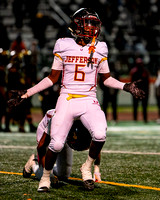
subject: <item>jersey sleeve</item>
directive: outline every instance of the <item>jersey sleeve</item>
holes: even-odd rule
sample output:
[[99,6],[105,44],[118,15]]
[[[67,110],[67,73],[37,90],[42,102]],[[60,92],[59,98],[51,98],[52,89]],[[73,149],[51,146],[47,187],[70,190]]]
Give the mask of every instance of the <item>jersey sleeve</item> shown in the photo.
[[99,65],[99,68],[98,73],[109,73],[110,71],[107,59],[103,60]]
[[57,70],[62,70],[63,69],[63,65],[62,54],[61,50],[60,46],[61,48],[60,41],[62,40],[58,39],[55,44],[53,52],[54,56],[54,59],[52,65],[52,69]]
[[101,58],[100,63],[99,61],[98,73],[109,73],[110,71],[108,64],[108,48],[105,42],[101,42],[100,52]]

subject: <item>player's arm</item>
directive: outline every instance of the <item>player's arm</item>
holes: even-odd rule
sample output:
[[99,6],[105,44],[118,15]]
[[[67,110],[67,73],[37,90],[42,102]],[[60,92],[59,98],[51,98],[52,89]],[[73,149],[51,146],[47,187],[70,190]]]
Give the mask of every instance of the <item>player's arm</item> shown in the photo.
[[37,93],[46,89],[50,87],[57,82],[61,73],[61,70],[56,70],[52,69],[50,75],[47,77],[46,77],[39,82],[39,83],[27,90],[27,91],[23,96],[22,94],[21,98],[27,98]]
[[120,82],[120,81],[116,79],[111,76],[109,67],[107,55],[108,53],[107,54],[108,50],[106,45],[107,44],[103,45],[102,53],[104,56],[101,60],[99,64],[99,68],[98,72],[100,76],[100,78],[101,78],[104,85],[108,87],[112,87],[111,88],[123,90],[123,88],[125,84],[126,83]]
[[21,104],[24,100],[33,95],[48,88],[49,86],[50,88],[53,84],[57,82],[61,73],[61,70],[55,70],[53,68],[49,76],[44,78],[44,79],[34,86],[27,90],[11,90],[10,92],[12,96],[12,98],[6,103],[8,103],[8,107],[12,108]]
[[62,40],[57,40],[53,51],[54,57],[53,63],[52,65],[51,72],[48,77],[45,78],[37,84],[31,88],[26,91],[28,92],[20,97],[23,98],[27,98],[33,95],[50,87],[57,82],[60,76],[61,72],[63,69],[63,60],[61,56],[61,53],[58,54],[57,52],[61,52],[60,47],[61,46],[60,44]]
[[113,87],[111,88],[119,89],[123,90],[123,88],[125,84],[125,83],[122,82],[114,78],[110,75],[110,72],[106,73],[101,73],[100,76],[104,85],[108,87]]
[[60,76],[61,72],[63,69],[63,60],[61,56],[61,53],[57,54],[57,52],[61,52],[60,47],[62,45],[58,44],[63,40],[58,40],[55,45],[54,50],[53,52],[55,56],[53,61],[52,68],[50,75],[41,80],[39,83],[32,87],[28,89],[27,88],[27,93],[26,91],[22,91],[20,96],[19,92],[18,90],[17,96],[13,98],[8,102],[8,106],[14,107],[15,106],[19,105],[25,99],[48,88],[52,86],[57,82]]
[[104,85],[108,87],[110,87],[116,89],[125,90],[123,91],[129,92],[136,98],[140,98],[140,99],[144,98],[145,94],[145,92],[138,87],[138,86],[141,81],[136,81],[129,83],[124,83],[112,77],[109,72],[107,73],[101,73],[100,76],[102,79]]

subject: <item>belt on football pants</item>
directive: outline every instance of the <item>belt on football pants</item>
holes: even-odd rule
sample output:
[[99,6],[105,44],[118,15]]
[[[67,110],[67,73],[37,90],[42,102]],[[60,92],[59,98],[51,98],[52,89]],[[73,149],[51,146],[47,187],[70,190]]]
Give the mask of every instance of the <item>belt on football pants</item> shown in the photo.
[[87,97],[87,95],[83,95],[75,94],[71,94],[69,93],[67,98],[66,98],[68,101],[73,98],[78,98]]

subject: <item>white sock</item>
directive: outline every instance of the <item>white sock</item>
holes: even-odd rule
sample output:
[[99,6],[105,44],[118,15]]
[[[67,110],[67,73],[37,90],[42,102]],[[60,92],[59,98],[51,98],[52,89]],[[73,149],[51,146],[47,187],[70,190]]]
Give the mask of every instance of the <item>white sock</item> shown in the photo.
[[50,177],[51,170],[46,170],[44,167],[43,172],[43,176],[41,177],[47,177],[45,178]]
[[89,155],[85,163],[85,165],[87,168],[91,168],[95,160],[96,159],[92,159]]

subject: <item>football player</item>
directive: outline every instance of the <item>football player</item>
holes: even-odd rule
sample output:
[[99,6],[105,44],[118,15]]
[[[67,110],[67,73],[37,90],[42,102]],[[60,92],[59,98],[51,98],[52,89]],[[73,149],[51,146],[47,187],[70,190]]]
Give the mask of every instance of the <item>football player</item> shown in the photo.
[[[56,163],[53,168],[53,174],[51,174],[51,179],[52,183],[57,184],[58,179],[59,180],[67,180],[71,173],[72,167],[72,149],[78,151],[88,150],[91,141],[91,137],[89,132],[88,131],[79,120],[76,120],[73,124],[70,131],[63,149],[58,155],[57,158]],[[38,158],[33,154],[31,155],[24,168],[23,169],[23,176],[24,178],[28,178],[31,176],[32,172],[35,173],[36,177],[40,179],[43,173],[45,158],[46,151],[50,140],[50,128],[52,117],[54,117],[55,109],[52,109],[47,111],[47,112],[39,124],[37,128],[36,136],[37,140],[37,153]],[[101,176],[99,167],[100,163],[100,155],[99,155],[95,162],[94,169],[94,181],[96,182],[100,182],[101,180]],[[83,140],[85,136],[85,143]]]
[[70,129],[75,118],[79,117],[82,123],[83,123],[90,133],[92,138],[91,144],[89,150],[89,154],[85,162],[80,169],[85,189],[90,190],[94,190],[94,183],[91,172],[93,164],[100,152],[105,142],[106,138],[107,122],[104,113],[101,109],[98,101],[96,95],[97,76],[99,72],[105,86],[126,91],[130,93],[137,98],[144,98],[144,92],[138,88],[138,82],[126,83],[117,80],[110,75],[110,71],[107,59],[108,57],[108,49],[106,43],[102,42],[97,39],[100,33],[101,27],[101,22],[98,15],[94,10],[87,8],[81,8],[72,15],[69,29],[75,38],[61,38],[56,41],[53,52],[54,58],[50,75],[31,88],[29,88],[25,94],[20,97],[23,99],[28,98],[37,93],[51,86],[57,82],[60,75],[62,72],[62,78],[60,95],[57,101],[54,118],[51,123],[51,138],[45,158],[45,167],[43,171],[43,175],[39,183],[38,191],[45,192],[49,190],[50,186],[50,174],[58,154],[63,148]]

